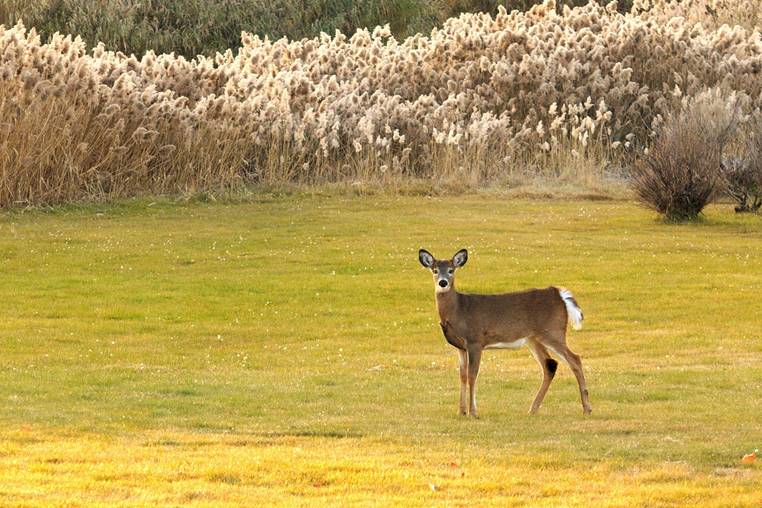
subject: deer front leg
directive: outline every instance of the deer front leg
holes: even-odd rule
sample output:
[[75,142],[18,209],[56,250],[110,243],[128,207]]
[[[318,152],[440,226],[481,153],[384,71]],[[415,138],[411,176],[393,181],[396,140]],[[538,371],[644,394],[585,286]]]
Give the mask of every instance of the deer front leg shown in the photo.
[[468,345],[468,377],[470,401],[469,412],[472,417],[477,418],[476,395],[476,384],[480,363],[482,351],[482,347],[479,345]]
[[466,402],[468,382],[468,355],[467,351],[458,349],[459,361],[460,389],[459,412],[460,415],[467,415],[467,407]]

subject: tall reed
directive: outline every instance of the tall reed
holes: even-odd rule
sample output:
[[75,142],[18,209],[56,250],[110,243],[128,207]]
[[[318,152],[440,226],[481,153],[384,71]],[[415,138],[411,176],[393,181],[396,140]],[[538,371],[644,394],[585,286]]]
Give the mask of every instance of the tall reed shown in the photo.
[[[638,5],[623,15],[615,4],[560,8],[551,0],[524,12],[461,15],[429,33],[397,41],[387,27],[308,39],[270,41],[244,32],[239,51],[192,59],[149,51],[139,58],[108,50],[101,44],[89,50],[81,39],[56,34],[46,42],[21,24],[0,30],[0,204],[45,203],[159,192],[190,192],[255,184],[373,181],[383,185],[393,179],[420,178],[474,185],[505,182],[521,171],[559,176],[578,171],[583,179],[621,165],[649,143],[674,97],[692,97],[707,87],[719,86],[760,103],[762,96],[762,42],[759,31],[724,25],[714,29],[684,20],[698,18],[690,3],[677,4],[668,11]],[[685,11],[682,18],[673,17],[680,4]]]

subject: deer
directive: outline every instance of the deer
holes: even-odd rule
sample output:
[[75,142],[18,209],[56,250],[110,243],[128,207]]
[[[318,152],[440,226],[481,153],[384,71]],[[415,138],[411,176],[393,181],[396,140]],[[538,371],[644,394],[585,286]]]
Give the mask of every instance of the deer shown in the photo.
[[584,316],[572,293],[564,287],[551,287],[499,294],[465,294],[455,290],[455,271],[466,264],[468,257],[467,249],[460,249],[450,260],[438,260],[425,249],[419,249],[419,262],[433,274],[436,304],[442,331],[447,342],[457,350],[459,356],[460,386],[459,414],[466,415],[466,398],[468,390],[468,414],[477,419],[476,385],[483,349],[517,349],[526,345],[544,373],[542,383],[530,407],[529,414],[537,413],[559,366],[551,353],[566,363],[575,375],[579,388],[584,416],[592,412],[580,357],[569,349],[566,343],[566,335],[568,324],[577,330],[581,328]]

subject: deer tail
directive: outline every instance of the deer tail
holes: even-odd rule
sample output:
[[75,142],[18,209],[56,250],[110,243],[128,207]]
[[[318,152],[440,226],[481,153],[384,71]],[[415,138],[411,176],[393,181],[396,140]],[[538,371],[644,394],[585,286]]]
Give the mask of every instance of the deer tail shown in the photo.
[[576,331],[581,329],[584,318],[583,312],[570,291],[561,287],[556,287],[560,297],[564,303],[567,311],[568,321]]

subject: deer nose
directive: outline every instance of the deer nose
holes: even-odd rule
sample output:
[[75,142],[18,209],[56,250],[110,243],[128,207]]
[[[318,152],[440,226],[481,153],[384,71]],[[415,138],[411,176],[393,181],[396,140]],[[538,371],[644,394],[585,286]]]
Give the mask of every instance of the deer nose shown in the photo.
[[447,286],[448,284],[449,283],[445,280],[443,279],[439,281],[439,286],[443,288]]

